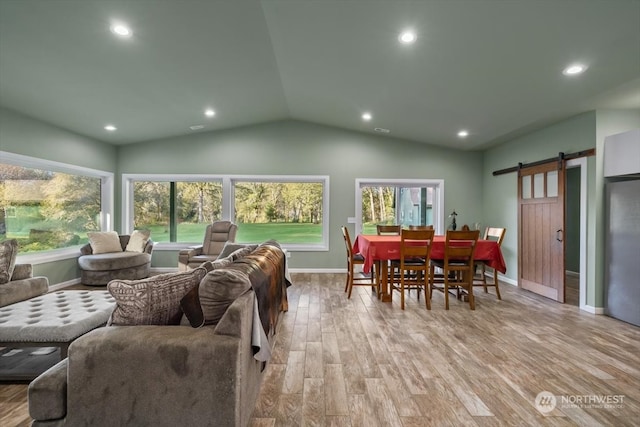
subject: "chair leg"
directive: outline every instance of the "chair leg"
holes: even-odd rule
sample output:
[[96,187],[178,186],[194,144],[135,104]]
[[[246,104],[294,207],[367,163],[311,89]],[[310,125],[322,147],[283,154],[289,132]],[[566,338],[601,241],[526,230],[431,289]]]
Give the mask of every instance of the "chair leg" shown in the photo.
[[471,310],[475,310],[475,300],[473,292],[473,273],[469,272],[469,278],[468,285],[469,283],[468,289],[468,293],[470,308]]
[[500,295],[498,279],[498,274],[497,270],[493,269],[494,273],[493,275],[494,277],[494,284],[498,300],[501,300],[501,295]]
[[427,310],[431,310],[431,300],[429,292],[430,288],[429,281],[429,276],[425,270],[423,275],[424,279],[424,284],[425,298],[425,302]]
[[448,279],[448,274],[445,274],[444,277],[444,289],[445,305],[445,309],[448,310],[449,310],[449,300],[448,283],[449,277]]
[[485,265],[483,262],[481,265],[481,280],[482,280],[485,293],[488,293],[486,278],[486,272]]

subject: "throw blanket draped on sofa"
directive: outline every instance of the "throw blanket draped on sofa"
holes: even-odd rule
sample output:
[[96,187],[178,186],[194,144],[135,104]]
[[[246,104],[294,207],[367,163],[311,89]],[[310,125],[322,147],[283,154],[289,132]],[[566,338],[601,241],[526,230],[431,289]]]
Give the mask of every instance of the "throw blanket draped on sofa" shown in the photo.
[[[248,274],[257,299],[260,318],[265,334],[270,338],[274,333],[280,311],[288,311],[288,304],[286,288],[292,284],[286,278],[286,262],[284,253],[275,242],[274,244],[263,244],[245,257],[237,260],[227,268],[242,270]],[[273,250],[272,246],[276,246],[279,250]]]

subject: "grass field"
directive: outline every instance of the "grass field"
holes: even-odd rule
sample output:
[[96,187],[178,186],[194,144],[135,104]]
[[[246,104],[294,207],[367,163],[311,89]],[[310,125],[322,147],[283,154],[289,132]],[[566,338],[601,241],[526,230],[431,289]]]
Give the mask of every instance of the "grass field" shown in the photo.
[[[248,243],[260,243],[270,239],[274,239],[281,243],[321,243],[322,239],[322,227],[320,224],[300,223],[271,223],[261,224],[239,223],[236,241]],[[202,242],[207,224],[182,223],[178,225],[177,241],[196,243]],[[170,242],[168,226],[153,226],[143,227],[151,230],[151,239],[155,242]]]

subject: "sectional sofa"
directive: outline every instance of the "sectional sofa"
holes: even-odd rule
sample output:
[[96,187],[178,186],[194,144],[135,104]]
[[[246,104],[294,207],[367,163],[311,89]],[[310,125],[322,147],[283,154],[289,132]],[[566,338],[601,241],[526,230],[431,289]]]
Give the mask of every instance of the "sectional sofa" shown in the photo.
[[[275,242],[266,242],[258,246],[242,248],[226,257],[187,272],[170,273],[139,280],[111,281],[107,287],[118,303],[107,326],[94,330],[74,341],[69,348],[68,357],[35,379],[29,386],[29,410],[35,426],[87,425],[96,426],[245,426],[249,424],[280,318],[287,309],[287,278],[285,254]],[[175,297],[165,298],[173,289],[177,289],[179,308],[175,311]],[[141,294],[146,295],[143,302],[135,299]],[[156,295],[159,288],[164,296]]]

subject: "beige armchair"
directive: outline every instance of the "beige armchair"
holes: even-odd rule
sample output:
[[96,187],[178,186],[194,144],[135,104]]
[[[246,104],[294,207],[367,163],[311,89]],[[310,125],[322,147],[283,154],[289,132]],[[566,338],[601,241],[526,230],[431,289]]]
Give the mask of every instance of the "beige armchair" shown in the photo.
[[179,263],[178,267],[179,271],[186,271],[197,267],[207,261],[214,261],[222,251],[226,242],[235,242],[237,230],[237,225],[229,221],[216,221],[206,227],[203,244],[179,251]]

